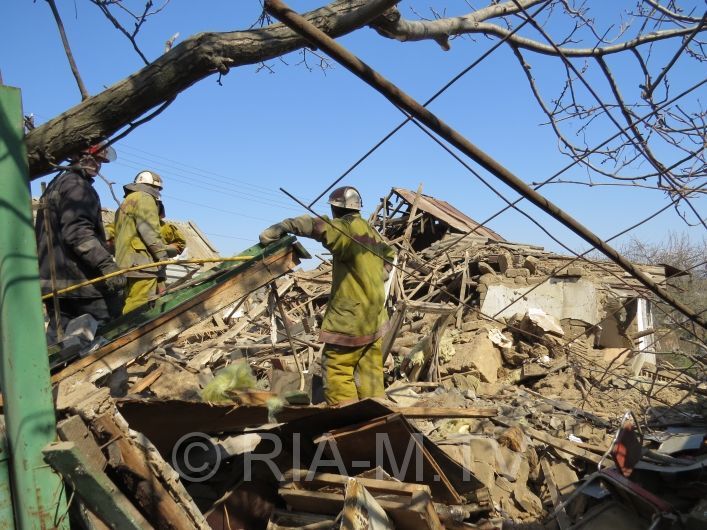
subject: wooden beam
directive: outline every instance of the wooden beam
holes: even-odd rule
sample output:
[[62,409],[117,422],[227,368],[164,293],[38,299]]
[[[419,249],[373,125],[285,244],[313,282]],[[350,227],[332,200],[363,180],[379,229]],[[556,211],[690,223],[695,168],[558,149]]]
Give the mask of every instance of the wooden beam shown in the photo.
[[488,408],[465,408],[443,407],[406,407],[402,408],[390,407],[392,411],[399,413],[408,418],[483,418],[494,417],[498,414],[498,410],[492,407]]
[[129,530],[144,530],[152,527],[109,478],[102,471],[92,468],[73,442],[56,442],[47,446],[43,451],[45,460],[73,486],[75,492],[92,512],[112,528],[117,528]]
[[557,438],[546,433],[527,426],[521,427],[527,435],[537,440],[577,457],[598,465],[601,460],[601,456],[580,447],[570,441]]
[[154,370],[149,374],[138,381],[128,390],[128,394],[137,394],[147,389],[160,378],[163,373],[163,367],[161,366]]
[[[205,529],[209,527],[202,516],[201,520],[194,520],[194,513],[188,511],[185,502],[187,495],[184,490],[184,499],[175,498],[152,468],[148,459],[147,451],[135,444],[128,433],[117,424],[114,414],[110,412],[97,417],[92,421],[91,426],[104,439],[108,441],[115,449],[113,454],[117,456],[118,462],[109,460],[109,465],[116,469],[118,480],[123,479],[123,486],[134,495],[135,500],[140,503],[142,509],[158,527],[169,528],[173,530],[193,530],[197,528]],[[192,502],[190,497],[187,502]]]

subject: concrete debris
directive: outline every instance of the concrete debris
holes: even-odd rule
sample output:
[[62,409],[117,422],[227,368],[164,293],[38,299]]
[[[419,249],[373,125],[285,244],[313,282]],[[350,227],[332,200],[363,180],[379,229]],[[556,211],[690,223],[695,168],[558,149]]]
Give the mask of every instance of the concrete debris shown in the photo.
[[521,323],[521,328],[528,333],[534,335],[542,335],[546,333],[551,333],[561,337],[564,336],[564,331],[558,321],[553,317],[549,315],[539,308],[531,307],[526,313]]
[[[332,273],[329,261],[312,270],[293,270],[295,259],[239,275],[206,277],[214,285],[195,291],[195,302],[186,293],[105,335],[90,336],[90,322],[76,327],[83,341],[103,340],[99,349],[72,362],[57,353],[56,398],[63,439],[88,447],[86,456],[99,464],[155,528],[331,529],[346,528],[456,529],[461,528],[647,528],[657,521],[670,527],[703,528],[707,465],[705,385],[703,371],[679,369],[668,362],[641,285],[610,263],[586,261],[580,265],[536,246],[508,242],[442,201],[395,187],[374,213],[374,224],[400,251],[401,273],[392,281],[388,302],[395,324],[383,339],[386,373],[386,397],[334,407],[323,405],[319,327],[327,304]],[[635,445],[616,435],[628,410],[638,419]],[[271,283],[277,289],[289,327],[289,338],[281,313],[267,301]],[[621,467],[639,450],[630,478],[612,473],[615,462]],[[664,279],[664,268],[645,267],[657,282]]]

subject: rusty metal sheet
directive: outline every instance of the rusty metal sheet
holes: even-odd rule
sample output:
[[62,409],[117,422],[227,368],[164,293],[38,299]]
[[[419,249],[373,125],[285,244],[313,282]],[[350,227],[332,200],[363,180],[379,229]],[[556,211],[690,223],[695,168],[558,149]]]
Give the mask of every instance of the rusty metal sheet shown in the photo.
[[[269,423],[268,408],[263,405],[248,405],[222,404],[172,399],[168,400],[124,398],[116,401],[117,407],[132,429],[140,432],[148,437],[161,453],[169,454],[175,442],[187,433],[201,433],[212,435],[223,433],[237,433],[248,427],[254,427]],[[286,406],[276,414],[277,420],[284,422],[306,418],[320,414],[329,408],[306,406]]]
[[[483,226],[466,215],[447,202],[421,193],[417,202],[417,208],[448,224],[450,226],[462,232],[466,232],[476,229],[476,234],[498,241],[506,241],[503,237],[487,227]],[[413,203],[417,194],[413,191],[401,188],[393,188],[393,192],[400,196],[406,201],[411,204]]]

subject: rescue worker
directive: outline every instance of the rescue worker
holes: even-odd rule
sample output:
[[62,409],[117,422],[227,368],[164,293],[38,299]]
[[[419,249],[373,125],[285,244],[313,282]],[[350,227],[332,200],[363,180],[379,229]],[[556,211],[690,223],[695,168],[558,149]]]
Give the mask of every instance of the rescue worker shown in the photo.
[[361,196],[355,188],[347,186],[334,190],[329,197],[333,219],[312,217],[308,215],[286,219],[268,228],[260,234],[261,245],[268,245],[288,233],[315,239],[332,253],[333,263],[331,295],[321,327],[320,340],[325,343],[322,358],[325,400],[330,404],[338,404],[368,397],[380,397],[384,395],[383,361],[381,347],[382,337],[387,330],[388,316],[385,307],[384,283],[388,277],[396,251],[359,215],[362,205]]
[[[163,183],[162,178],[153,171],[146,170],[138,173],[132,183],[124,186],[125,197],[116,214],[115,223],[115,242],[116,260],[121,269],[162,261],[178,254],[176,248],[165,244],[160,236],[159,213],[158,204]],[[127,279],[124,305],[122,311],[125,314],[147,303],[150,297],[156,295],[158,278],[163,274],[163,267],[152,267],[126,273]]]
[[[59,290],[117,271],[118,267],[107,247],[101,212],[101,202],[93,184],[102,164],[116,159],[114,148],[98,144],[87,149],[71,159],[69,168],[58,175],[51,181],[42,196],[36,219],[35,229],[38,251],[41,289],[43,296],[52,292],[52,264],[55,272],[54,289]],[[58,296],[61,330],[65,329],[69,321],[83,314],[90,314],[100,325],[120,315],[122,304],[122,292],[126,279],[119,275],[98,283],[92,284]],[[56,339],[57,326],[53,301],[46,299],[45,303],[49,317],[48,339],[52,342]]]
[[160,228],[160,235],[165,244],[173,246],[177,255],[181,254],[186,248],[186,241],[185,237],[177,225],[174,224],[165,220],[166,216],[165,209],[163,202],[160,200],[158,203],[158,209]]

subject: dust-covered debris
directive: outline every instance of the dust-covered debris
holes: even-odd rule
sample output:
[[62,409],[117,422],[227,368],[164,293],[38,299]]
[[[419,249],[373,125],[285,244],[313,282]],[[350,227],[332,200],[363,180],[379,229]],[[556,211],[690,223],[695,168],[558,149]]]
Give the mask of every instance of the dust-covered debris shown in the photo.
[[[119,464],[139,443],[115,411],[114,399],[160,450],[151,449],[151,463],[131,463],[153,476],[155,458],[160,457],[159,480],[175,499],[194,499],[185,516],[196,521],[193,509],[218,528],[338,528],[347,506],[362,521],[375,512],[397,528],[441,528],[560,527],[603,528],[605,524],[629,524],[646,529],[655,519],[699,525],[707,462],[705,381],[702,369],[682,370],[667,363],[661,353],[661,335],[651,327],[651,305],[639,283],[609,262],[575,261],[531,245],[510,243],[442,201],[422,195],[416,203],[417,215],[410,216],[415,193],[395,188],[382,202],[372,218],[379,231],[399,249],[398,268],[393,271],[387,307],[395,323],[385,341],[387,397],[336,408],[323,405],[318,329],[327,305],[332,272],[327,260],[311,271],[295,270],[268,281],[278,292],[284,315],[273,301],[271,286],[254,286],[246,296],[221,300],[220,307],[182,329],[136,346],[134,353],[91,384],[74,375],[58,385],[59,415],[80,415],[95,435],[108,462],[116,468],[118,481],[131,477]],[[148,505],[138,483],[121,483],[132,501],[143,509]],[[618,475],[614,464],[639,447],[630,475]],[[190,462],[184,443],[203,448],[199,460]],[[657,282],[665,277],[661,267],[645,267]],[[418,452],[423,460],[418,476],[411,467]],[[156,512],[149,523],[159,525],[167,512]],[[625,420],[627,410],[636,417],[631,430]],[[114,436],[126,437],[117,451]],[[302,468],[305,478],[291,478]],[[623,442],[635,434],[638,443]]]

